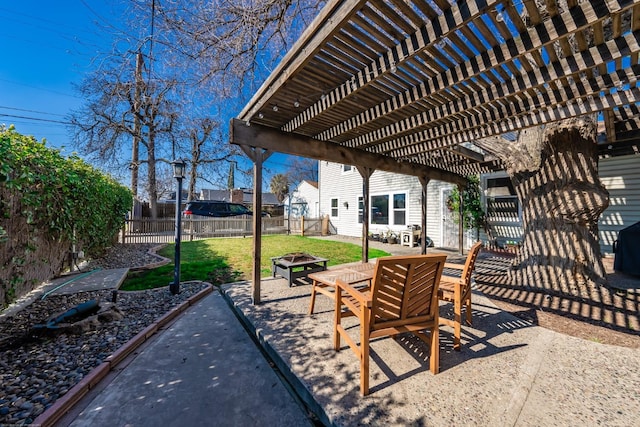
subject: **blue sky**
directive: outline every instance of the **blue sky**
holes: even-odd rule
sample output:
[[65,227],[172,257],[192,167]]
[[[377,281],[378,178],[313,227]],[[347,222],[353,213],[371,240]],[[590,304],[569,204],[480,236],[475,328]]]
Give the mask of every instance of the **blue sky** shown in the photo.
[[110,36],[103,30],[105,25],[118,23],[108,21],[118,16],[113,9],[115,2],[95,2],[88,0],[60,0],[51,2],[39,0],[23,0],[19,2],[0,2],[0,20],[4,23],[0,28],[0,37],[2,49],[2,61],[0,67],[0,123],[15,125],[18,132],[34,136],[39,140],[46,138],[48,144],[59,148],[66,147],[64,153],[69,154],[73,151],[66,126],[62,123],[70,111],[80,106],[81,100],[73,90],[72,83],[80,83],[97,51],[111,48]]
[[[38,140],[46,139],[47,145],[62,149],[63,154],[70,155],[75,151],[65,122],[69,113],[83,103],[73,88],[73,83],[79,84],[92,68],[92,61],[98,53],[111,49],[111,33],[106,29],[110,26],[118,26],[124,2],[117,1],[69,0],[45,1],[41,0],[0,1],[0,45],[2,49],[2,59],[0,67],[0,124],[14,124],[19,133],[33,136]],[[273,173],[281,172],[287,165],[287,156],[275,154],[265,164],[266,169],[263,179],[267,185]],[[243,161],[240,166],[247,170],[252,165]],[[238,186],[248,186],[248,182],[237,182]],[[125,183],[129,177],[122,177]],[[236,173],[236,179],[242,178]]]

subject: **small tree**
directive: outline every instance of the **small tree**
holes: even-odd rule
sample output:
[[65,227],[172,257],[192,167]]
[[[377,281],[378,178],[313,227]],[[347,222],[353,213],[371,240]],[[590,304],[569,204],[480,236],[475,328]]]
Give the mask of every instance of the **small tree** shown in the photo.
[[289,192],[289,181],[287,175],[283,174],[277,174],[272,177],[270,184],[270,188],[271,192],[275,194],[279,202],[282,203]]
[[[481,197],[481,193],[479,181],[479,177],[476,175],[468,177],[467,185],[462,193],[463,209],[463,225],[464,229],[476,229],[476,239],[479,240],[479,235],[480,229],[485,227],[485,213],[482,208]],[[456,213],[459,212],[460,202],[460,193],[458,187],[456,186],[447,200],[447,206],[449,210]],[[454,215],[454,220],[458,223],[460,218]]]

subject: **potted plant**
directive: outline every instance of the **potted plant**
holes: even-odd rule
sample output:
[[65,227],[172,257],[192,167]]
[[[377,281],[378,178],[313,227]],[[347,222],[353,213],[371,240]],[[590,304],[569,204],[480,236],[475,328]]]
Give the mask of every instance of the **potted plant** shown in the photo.
[[389,230],[388,229],[385,235],[385,238],[388,244],[396,244],[398,239],[398,237],[393,231]]

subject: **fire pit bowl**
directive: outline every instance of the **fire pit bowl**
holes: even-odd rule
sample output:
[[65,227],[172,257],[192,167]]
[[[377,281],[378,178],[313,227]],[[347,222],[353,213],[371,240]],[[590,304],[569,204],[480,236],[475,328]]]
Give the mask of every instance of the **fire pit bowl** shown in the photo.
[[271,258],[272,264],[272,273],[273,277],[279,275],[288,280],[289,287],[293,286],[293,282],[306,277],[312,273],[327,270],[327,259],[308,254],[299,252],[297,253],[291,253],[278,257]]

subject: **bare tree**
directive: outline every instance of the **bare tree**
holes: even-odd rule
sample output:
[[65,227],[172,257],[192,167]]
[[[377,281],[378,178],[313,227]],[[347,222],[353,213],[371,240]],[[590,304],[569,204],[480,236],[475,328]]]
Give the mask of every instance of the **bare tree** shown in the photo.
[[[296,2],[289,0],[257,0],[248,2],[169,0],[130,0],[129,20],[122,29],[114,30],[114,50],[107,56],[95,59],[98,66],[78,88],[86,103],[72,115],[76,143],[85,154],[120,168],[132,167],[132,186],[137,187],[137,167],[146,168],[146,190],[154,217],[157,200],[156,163],[162,159],[186,158],[192,166],[189,191],[192,197],[199,179],[211,180],[203,175],[205,171],[222,176],[218,163],[226,164],[236,153],[227,143],[226,135],[220,128],[245,101],[254,85],[265,77],[269,67],[280,58],[324,3],[319,0]],[[136,63],[144,51],[144,64]],[[139,141],[141,147],[139,158],[135,147]],[[126,154],[132,152],[129,160]]]
[[159,9],[162,24],[174,35],[171,41],[173,48],[192,60],[193,78],[208,84],[218,95],[226,98],[237,97],[240,88],[253,86],[256,81],[259,85],[271,66],[283,55],[315,16],[325,2],[321,0],[263,0],[241,1],[214,0],[205,2],[195,1],[174,0],[163,2]]
[[135,165],[129,165],[137,168],[144,165],[147,172],[146,182],[152,215],[157,213],[156,157],[158,140],[165,142],[171,139],[171,135],[177,116],[176,105],[168,96],[175,86],[175,81],[157,81],[152,85],[144,85],[142,99],[136,100],[136,85],[132,68],[128,68],[125,61],[125,68],[132,70],[129,75],[116,68],[100,69],[89,75],[77,89],[86,101],[82,107],[71,114],[70,120],[73,126],[75,143],[87,155],[102,163],[117,165],[123,163],[122,151],[129,147],[132,140],[136,139],[144,149]]
[[219,123],[212,119],[208,118],[197,118],[190,122],[191,127],[186,129],[191,148],[189,161],[190,167],[188,200],[194,200],[196,191],[196,184],[202,177],[203,172],[218,176],[220,181],[222,175],[221,171],[229,162],[233,162],[232,158],[239,153],[237,147],[226,144],[223,138]]
[[317,182],[318,178],[318,161],[310,158],[298,157],[291,157],[288,162],[289,166],[286,170],[286,174],[288,178],[288,181],[291,185],[296,186],[303,180]]

